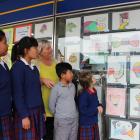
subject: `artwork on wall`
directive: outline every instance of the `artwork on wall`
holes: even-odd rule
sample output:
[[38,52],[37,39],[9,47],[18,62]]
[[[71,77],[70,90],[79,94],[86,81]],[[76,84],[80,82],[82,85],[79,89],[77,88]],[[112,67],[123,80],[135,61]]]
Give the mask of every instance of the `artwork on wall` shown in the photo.
[[88,36],[84,36],[83,38],[82,45],[82,52],[85,53],[108,53],[108,49],[109,37],[108,39],[109,35],[107,34],[99,34],[97,35],[91,35],[87,37]]
[[124,88],[115,88],[109,87],[107,88],[106,103],[106,114],[109,115],[123,117],[125,117],[125,112],[126,114],[125,110],[126,106],[125,108],[126,104],[126,89]]
[[64,36],[69,37],[76,36],[80,37],[81,31],[81,19],[79,16],[78,18],[74,18],[66,19],[66,30],[65,34],[67,34]]
[[35,38],[52,38],[53,32],[53,23],[51,20],[50,22],[46,22],[40,23],[35,24],[35,29],[34,34]]
[[139,136],[140,126],[138,122],[127,120],[129,121],[124,120],[112,119],[110,121],[110,137],[111,139],[126,140],[139,140]]
[[73,69],[78,70],[80,70],[80,46],[78,45],[69,45],[71,46],[66,46],[65,49],[65,61],[71,64]]
[[32,24],[28,24],[24,25],[16,26],[14,30],[14,42],[16,42],[20,40],[22,38],[26,36],[31,36],[32,32]]
[[108,56],[108,60],[107,73],[107,83],[114,84],[120,84],[125,85],[127,84],[126,77],[126,68],[127,60],[126,56]]
[[131,10],[131,11],[115,12],[114,11],[112,18],[113,16],[113,22],[112,26],[113,25],[112,29],[114,30],[118,30],[119,28],[119,30],[132,29],[140,29],[139,25],[140,17],[140,10]]
[[140,52],[140,32],[138,31],[131,31],[133,32],[129,32],[113,33],[111,35],[111,46],[112,52]]
[[84,28],[84,33],[90,33],[95,32],[108,31],[109,30],[108,27],[108,14],[101,14],[99,15],[85,16],[84,19],[84,26],[83,24]]
[[130,59],[130,84],[140,84],[140,56],[131,56]]
[[8,29],[3,29],[3,30],[5,33],[7,41],[7,44],[13,44],[13,39],[14,29],[12,28],[6,28]]
[[130,90],[129,105],[130,110],[129,111],[129,116],[133,118],[140,118],[140,89],[136,88],[131,88]]

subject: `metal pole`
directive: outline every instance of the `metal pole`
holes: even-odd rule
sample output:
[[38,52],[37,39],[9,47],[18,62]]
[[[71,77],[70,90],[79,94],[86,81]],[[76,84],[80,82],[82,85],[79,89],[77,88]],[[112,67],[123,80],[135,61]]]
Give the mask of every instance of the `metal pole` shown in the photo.
[[58,0],[54,0],[53,9],[53,37],[52,41],[53,47],[54,56],[56,59],[56,53],[57,55],[56,50],[57,50],[56,47],[56,18],[57,8],[57,4]]

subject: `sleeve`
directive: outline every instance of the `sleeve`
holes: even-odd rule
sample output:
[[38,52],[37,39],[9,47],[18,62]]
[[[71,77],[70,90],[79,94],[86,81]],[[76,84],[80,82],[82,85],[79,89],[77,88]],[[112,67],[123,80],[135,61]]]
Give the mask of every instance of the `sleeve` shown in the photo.
[[22,119],[29,116],[29,114],[26,104],[24,96],[25,96],[24,93],[24,70],[22,66],[14,64],[16,65],[14,66],[13,67],[11,71],[12,84],[13,90],[13,98],[16,109],[18,113]]
[[79,113],[87,116],[92,116],[97,113],[97,108],[92,106],[89,106],[88,94],[85,92],[81,93],[79,96],[78,103],[79,109]]
[[38,77],[38,80],[40,80],[40,91],[41,95],[42,103],[41,109],[43,114],[45,114],[45,109],[42,95],[41,86],[41,82],[39,70],[37,66],[34,66],[34,69],[36,69]]
[[56,85],[54,88],[52,88],[49,100],[49,107],[52,113],[54,114],[56,109],[56,104],[58,93]]
[[99,102],[98,98],[97,91],[94,87],[93,90],[95,90],[96,97],[98,101],[98,106],[102,106],[103,108],[103,105]]

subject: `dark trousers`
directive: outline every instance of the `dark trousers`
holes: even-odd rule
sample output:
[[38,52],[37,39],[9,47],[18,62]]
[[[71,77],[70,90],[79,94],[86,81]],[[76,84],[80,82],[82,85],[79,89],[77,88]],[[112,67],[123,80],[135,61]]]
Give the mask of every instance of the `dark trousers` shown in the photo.
[[43,138],[43,140],[53,140],[53,136],[54,124],[54,117],[47,117],[46,122],[46,134]]

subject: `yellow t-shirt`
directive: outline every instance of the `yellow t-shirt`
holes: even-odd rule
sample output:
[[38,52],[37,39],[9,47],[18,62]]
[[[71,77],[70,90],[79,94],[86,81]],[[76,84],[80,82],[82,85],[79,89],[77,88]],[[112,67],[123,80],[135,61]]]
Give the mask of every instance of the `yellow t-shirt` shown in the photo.
[[[51,66],[48,66],[44,64],[41,62],[39,64],[40,77],[42,78],[46,78],[53,81],[53,82],[57,83],[58,81],[58,76],[57,76],[55,68],[56,64],[55,60],[54,60]],[[53,115],[50,111],[49,106],[49,99],[51,91],[51,89],[46,87],[45,85],[42,85],[42,95],[44,103],[46,114],[47,117],[53,117]]]

